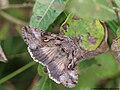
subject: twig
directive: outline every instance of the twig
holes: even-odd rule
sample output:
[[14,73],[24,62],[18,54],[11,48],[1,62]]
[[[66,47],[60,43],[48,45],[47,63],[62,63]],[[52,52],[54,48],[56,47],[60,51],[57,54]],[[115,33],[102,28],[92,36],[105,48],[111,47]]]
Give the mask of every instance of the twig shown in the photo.
[[11,22],[12,22],[19,25],[27,25],[29,24],[16,18],[10,15],[5,12],[0,10],[0,15]]
[[28,53],[27,51],[22,53],[21,53],[8,56],[6,56],[10,59],[18,57],[24,57],[29,54]]
[[29,3],[28,4],[24,3],[25,4],[8,4],[10,5],[0,7],[1,11],[2,10],[10,8],[24,8],[29,7],[33,7],[33,4]]

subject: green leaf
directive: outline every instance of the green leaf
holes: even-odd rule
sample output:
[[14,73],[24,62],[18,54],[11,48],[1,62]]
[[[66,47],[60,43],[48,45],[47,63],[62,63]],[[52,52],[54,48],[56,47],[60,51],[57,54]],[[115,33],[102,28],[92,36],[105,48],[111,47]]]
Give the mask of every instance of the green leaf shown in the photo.
[[38,85],[32,89],[35,90],[52,90],[52,86],[50,85],[52,85],[51,80],[47,77],[49,76],[43,76],[39,81]]
[[118,27],[117,24],[113,21],[109,21],[105,23],[109,24],[107,25],[114,31],[115,35]]
[[120,8],[120,0],[115,0],[116,3],[119,8]]
[[5,40],[3,39],[7,38],[7,34],[9,29],[10,24],[7,22],[5,22],[2,27],[1,29],[0,27],[0,40]]
[[36,2],[33,9],[33,14],[30,21],[30,25],[33,27],[42,28],[40,29],[46,30],[48,30],[46,29],[50,26],[49,25],[53,23],[57,17],[61,14],[64,9],[65,5],[66,4],[68,0],[36,0]]
[[117,31],[117,36],[120,37],[120,28],[118,28]]
[[[9,55],[14,55],[20,53],[25,52],[26,48],[26,46],[24,42],[23,44],[23,39],[19,37],[15,36],[14,37],[10,37],[6,39],[1,43],[3,50],[6,54],[6,56]],[[14,48],[13,49],[13,47],[14,47]],[[22,48],[22,49],[21,50],[21,48]]]
[[43,71],[43,67],[40,63],[38,66],[38,74],[41,76],[45,76],[47,74]]
[[8,89],[4,86],[0,86],[0,90],[6,90]]
[[67,16],[63,11],[57,18],[49,27],[47,30],[47,31],[58,34],[60,29],[61,23],[63,23],[67,17]]
[[90,66],[89,64],[87,60],[85,61],[84,62],[84,66],[86,62],[86,65],[89,65],[89,67],[86,68],[86,66],[84,67],[85,68],[81,67],[83,63],[80,63],[79,68],[79,72],[80,70],[79,75],[79,79],[78,83],[74,89],[70,89],[73,90],[82,90],[86,89],[87,90],[91,90],[91,88],[95,88],[97,83],[101,83],[98,81],[108,78],[110,78],[119,73],[119,65],[116,61],[115,58],[110,54],[112,53],[104,53],[106,54],[102,54],[100,55],[95,57],[92,61],[96,60],[97,63],[95,65],[95,63]]
[[83,17],[81,18],[85,17],[83,18],[89,17],[97,19],[107,20],[105,21],[109,20],[116,19],[116,16],[114,10],[113,11],[112,6],[109,0],[70,0],[72,1],[68,4],[67,9],[71,12],[77,15]]
[[104,38],[104,33],[105,35],[104,31],[105,31],[103,27],[99,21],[100,20],[94,20],[90,18],[86,18],[84,19],[76,16],[70,15],[62,25],[61,27],[61,31],[63,34],[64,32],[66,36],[80,36],[81,38],[81,39],[80,43],[79,43],[82,48],[86,50],[95,50],[101,43]]

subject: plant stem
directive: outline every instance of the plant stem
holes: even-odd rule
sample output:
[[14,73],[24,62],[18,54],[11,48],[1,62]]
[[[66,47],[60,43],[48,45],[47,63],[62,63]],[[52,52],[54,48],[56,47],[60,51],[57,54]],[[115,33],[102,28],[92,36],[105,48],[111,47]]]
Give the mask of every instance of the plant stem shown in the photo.
[[23,25],[24,26],[29,24],[16,18],[12,16],[1,10],[0,11],[0,15],[11,22],[12,22],[19,25]]
[[36,64],[33,60],[32,62],[31,62],[24,66],[12,73],[8,75],[1,79],[0,80],[0,84],[1,84],[14,77],[24,71]]
[[29,3],[28,4],[24,3],[25,4],[10,4],[5,6],[5,5],[1,7],[0,8],[2,10],[10,8],[24,8],[29,7],[33,7],[33,4]]

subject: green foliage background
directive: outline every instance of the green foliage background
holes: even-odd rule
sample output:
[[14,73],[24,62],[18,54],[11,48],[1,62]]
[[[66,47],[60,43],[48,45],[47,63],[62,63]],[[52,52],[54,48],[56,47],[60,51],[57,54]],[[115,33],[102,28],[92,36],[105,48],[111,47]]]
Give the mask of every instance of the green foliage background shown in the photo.
[[[114,3],[109,3],[109,0],[77,0],[74,2],[75,0],[71,0],[71,2],[68,0],[36,0],[36,2],[33,0],[9,0],[9,2],[4,5],[0,4],[0,43],[5,54],[8,60],[8,62],[6,63],[0,62],[0,90],[57,90],[90,90],[93,88],[116,88],[120,87],[120,65],[116,59],[112,55],[111,51],[108,52],[86,60],[79,63],[79,81],[75,88],[70,89],[63,86],[64,85],[59,85],[49,79],[48,75],[43,71],[43,67],[39,64],[34,62],[27,51],[27,47],[24,42],[21,36],[21,27],[28,25],[40,28],[44,30],[50,31],[56,33],[58,33],[61,26],[67,18],[68,14],[72,12],[73,13],[85,19],[87,18],[94,19],[99,19],[104,20],[108,28],[109,34],[108,44],[111,46],[112,40],[117,36],[119,36],[120,24],[120,1],[118,0],[113,0]],[[70,32],[66,34],[69,36]],[[2,2],[6,1],[8,0],[2,0],[4,1]],[[113,11],[116,10],[116,13]],[[82,27],[78,27],[76,28],[80,28]],[[77,2],[80,1],[82,2]]]

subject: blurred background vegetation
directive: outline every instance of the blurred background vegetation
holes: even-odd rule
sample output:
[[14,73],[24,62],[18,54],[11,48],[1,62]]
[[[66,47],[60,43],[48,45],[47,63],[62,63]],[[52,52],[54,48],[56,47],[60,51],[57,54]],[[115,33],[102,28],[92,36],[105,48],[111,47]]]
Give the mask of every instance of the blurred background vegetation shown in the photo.
[[[32,60],[29,55],[27,51],[26,46],[21,36],[21,27],[29,24],[30,17],[32,12],[32,9],[34,2],[33,0],[0,0],[0,42],[3,50],[8,60],[8,62],[6,63],[0,62],[0,90],[29,90],[35,85],[33,85],[36,81],[38,79],[37,74],[37,68],[36,70],[37,65],[38,64],[34,65],[34,62],[31,62]],[[11,80],[8,80],[4,82],[5,79],[8,79],[5,77],[7,77]],[[21,73],[20,72],[20,71],[25,71]],[[19,71],[15,72],[17,70]],[[13,78],[10,77],[12,76]],[[23,68],[22,70],[22,66]],[[19,70],[17,69],[21,69]],[[5,83],[2,83],[3,82]]]
[[[34,62],[27,51],[27,47],[23,40],[21,36],[21,27],[30,24],[37,27],[36,25],[37,25],[35,21],[34,16],[32,18],[30,22],[30,20],[31,14],[32,16],[32,11],[35,1],[33,0],[0,0],[0,44],[3,50],[8,61],[6,63],[2,62],[0,62],[0,90],[30,90],[39,83],[38,87],[34,88],[34,90],[68,90],[70,89],[66,88],[62,85],[58,85],[48,78],[44,77],[41,80],[40,74],[42,77],[41,72],[41,66]],[[109,52],[102,54],[88,60],[79,63],[80,74],[79,77],[79,83],[75,88],[69,90],[91,90],[93,89],[91,88],[119,88],[120,90],[120,65],[110,52]],[[94,7],[88,8],[91,6],[95,6],[89,2],[92,0],[85,0],[85,2],[81,5],[83,9],[81,10],[79,6],[76,2],[70,2],[66,8],[66,11],[70,12],[74,10],[74,13],[77,14],[76,10],[80,10],[78,11],[81,12],[80,16],[86,18],[86,17],[95,18],[101,19],[105,21],[109,31],[109,37],[108,42],[110,47],[111,44],[113,39],[117,36],[119,36],[120,20],[120,1],[118,0],[110,0],[112,3],[112,10],[114,6],[114,11],[117,13],[111,14],[111,10],[110,13],[108,7],[106,12],[105,10],[107,9],[103,6],[107,6],[106,0],[98,0],[101,5],[102,5],[104,9],[100,9],[101,11],[98,13],[96,9]],[[56,9],[60,10],[57,14],[55,20],[51,21],[50,25],[49,27],[43,24],[41,24],[41,28],[50,31],[57,33],[60,26],[62,24],[66,17],[66,13],[62,12],[62,8],[60,9]],[[41,82],[45,82],[45,86],[43,86],[43,89],[40,89]],[[75,4],[76,8],[72,8]],[[59,0],[62,1],[66,1],[67,3],[67,0]],[[91,11],[95,12],[94,13],[94,14],[90,12]],[[99,9],[100,8],[98,6],[97,9]],[[80,1],[84,1],[82,0],[77,0]],[[38,1],[42,1],[44,0],[40,0]],[[48,87],[46,86],[50,86],[50,88]],[[48,19],[51,18],[50,16]]]

